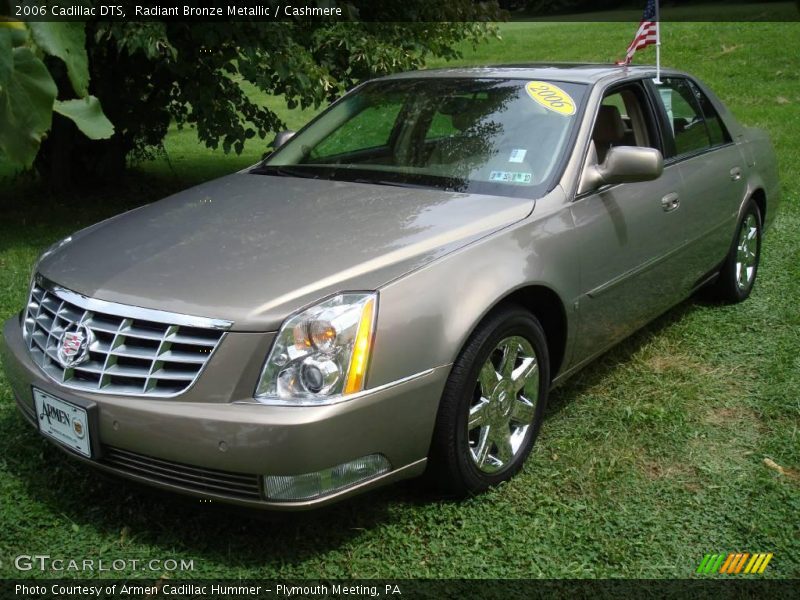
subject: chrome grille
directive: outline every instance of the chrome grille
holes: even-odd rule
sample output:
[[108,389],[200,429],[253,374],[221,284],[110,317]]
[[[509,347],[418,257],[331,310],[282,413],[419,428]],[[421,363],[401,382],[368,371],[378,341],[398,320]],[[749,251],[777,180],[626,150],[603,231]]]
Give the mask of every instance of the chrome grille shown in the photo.
[[251,500],[261,500],[259,475],[230,472],[198,467],[152,457],[121,449],[106,446],[101,462],[118,470],[167,484],[175,485],[197,491]]
[[[92,392],[163,397],[180,394],[193,384],[224,334],[222,330],[155,321],[140,316],[152,317],[157,312],[92,300],[56,286],[46,286],[38,279],[32,288],[24,320],[24,337],[33,360],[49,377],[67,387]],[[59,359],[58,350],[63,332],[82,325],[91,332],[88,360],[66,368]],[[113,311],[94,309],[93,304]]]

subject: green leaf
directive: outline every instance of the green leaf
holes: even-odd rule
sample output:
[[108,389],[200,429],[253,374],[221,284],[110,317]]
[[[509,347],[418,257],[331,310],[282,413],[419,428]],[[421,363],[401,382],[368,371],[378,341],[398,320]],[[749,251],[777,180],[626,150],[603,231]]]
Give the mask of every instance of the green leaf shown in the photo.
[[42,139],[51,126],[53,104],[57,92],[56,85],[42,61],[27,47],[18,47],[13,50],[13,70],[8,79],[7,84],[0,93],[0,150],[13,162],[27,167],[33,162]]
[[76,94],[84,98],[88,93],[89,78],[88,59],[86,49],[85,24],[78,22],[32,22],[27,24],[31,30],[34,42],[44,51],[48,54],[59,58],[65,63],[70,81]]
[[12,45],[10,32],[0,28],[0,94],[2,94],[7,85],[13,71],[13,62]]
[[53,111],[71,119],[84,134],[91,139],[106,139],[112,136],[114,132],[114,126],[104,114],[99,101],[96,97],[90,95],[85,98],[63,101],[56,101],[53,106]]
[[22,45],[28,40],[28,30],[24,23],[19,21],[12,21],[5,17],[0,16],[0,36],[5,35],[9,36],[11,40],[11,46],[16,47]]

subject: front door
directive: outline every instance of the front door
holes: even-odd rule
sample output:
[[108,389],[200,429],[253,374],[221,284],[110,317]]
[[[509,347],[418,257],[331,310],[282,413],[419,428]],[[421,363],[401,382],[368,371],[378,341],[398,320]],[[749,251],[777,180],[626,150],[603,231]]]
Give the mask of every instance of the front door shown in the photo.
[[[685,224],[680,202],[683,191],[681,174],[678,165],[669,165],[658,179],[648,182],[607,186],[577,197],[572,206],[576,243],[580,243],[582,295],[579,299],[580,324],[574,359],[579,362],[597,354],[631,333],[678,301],[685,292],[676,282],[681,279],[679,253],[686,240],[684,233]],[[593,145],[600,162],[612,146],[642,146],[662,149],[653,109],[642,85],[637,83],[611,90],[604,99],[596,121]]]

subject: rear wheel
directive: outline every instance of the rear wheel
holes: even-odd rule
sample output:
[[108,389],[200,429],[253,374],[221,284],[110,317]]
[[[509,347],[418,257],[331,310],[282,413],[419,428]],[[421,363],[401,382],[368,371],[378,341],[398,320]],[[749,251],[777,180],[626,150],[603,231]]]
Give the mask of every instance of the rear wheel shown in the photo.
[[518,472],[530,452],[541,424],[549,383],[549,360],[545,337],[540,324],[532,314],[519,307],[507,307],[497,311],[485,320],[472,335],[454,364],[441,401],[431,450],[429,474],[436,485],[445,491],[459,495],[475,494],[509,479]]
[[742,215],[733,244],[717,279],[710,290],[715,298],[725,303],[735,303],[743,301],[749,297],[756,279],[760,258],[762,231],[762,219],[758,206],[753,200],[749,200]]

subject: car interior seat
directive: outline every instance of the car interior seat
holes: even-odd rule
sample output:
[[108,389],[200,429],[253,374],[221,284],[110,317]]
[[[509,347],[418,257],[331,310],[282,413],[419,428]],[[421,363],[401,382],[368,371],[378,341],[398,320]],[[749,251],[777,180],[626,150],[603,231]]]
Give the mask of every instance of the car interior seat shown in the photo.
[[595,144],[599,163],[603,163],[610,148],[614,146],[624,145],[626,137],[626,129],[618,107],[611,105],[601,105],[592,138]]

